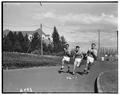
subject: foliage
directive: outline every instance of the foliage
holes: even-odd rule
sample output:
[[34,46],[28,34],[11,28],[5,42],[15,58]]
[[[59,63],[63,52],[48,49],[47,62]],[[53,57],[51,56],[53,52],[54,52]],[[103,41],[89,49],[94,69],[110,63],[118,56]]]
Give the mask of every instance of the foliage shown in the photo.
[[100,56],[104,56],[105,54],[110,55],[114,55],[118,54],[117,50],[112,48],[100,48],[99,53],[100,51]]
[[57,53],[63,51],[64,46],[66,43],[64,36],[61,36],[61,38],[56,28],[55,26],[54,29],[52,36],[53,40],[54,49],[53,49],[55,53]]
[[40,47],[41,40],[40,40],[38,32],[36,32],[33,34],[33,38],[31,44],[31,51],[33,51],[42,47]]
[[59,48],[60,44],[60,40],[58,32],[56,28],[57,27],[54,27],[53,34],[52,35],[54,48],[54,52],[57,52],[55,53],[59,52],[60,46]]
[[[114,60],[118,60],[118,53],[117,49],[109,48],[102,48],[104,47],[100,48],[99,53],[99,59],[101,57],[105,57],[105,60],[114,61]],[[106,57],[104,56],[107,55]]]
[[3,51],[11,51],[12,53],[12,41],[6,36],[3,40]]
[[[38,32],[36,32],[33,34],[33,38],[32,41],[29,41],[27,33],[25,36],[24,36],[21,31],[17,32],[8,31],[10,32],[6,35],[4,35],[3,40],[3,51],[16,52],[31,53],[31,52],[36,54],[40,54],[41,53],[40,48],[41,50],[41,40],[40,36]],[[45,45],[47,44],[43,42],[42,45],[43,43],[43,54],[50,54],[55,53],[53,54],[57,53],[56,54],[60,52],[63,52],[63,49],[66,42],[64,36],[62,36],[60,37],[56,27],[54,27],[54,30],[52,35],[53,39],[53,42],[52,42],[47,45]]]

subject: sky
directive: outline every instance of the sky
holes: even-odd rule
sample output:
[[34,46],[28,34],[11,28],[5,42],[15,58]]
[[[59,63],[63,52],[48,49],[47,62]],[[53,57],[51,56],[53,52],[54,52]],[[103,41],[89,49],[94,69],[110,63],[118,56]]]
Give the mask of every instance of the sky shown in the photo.
[[50,34],[50,36],[53,32],[53,28],[55,25],[57,29],[60,36],[64,36],[67,42],[71,43],[75,43],[80,45],[84,48],[88,48],[90,43],[93,42],[98,42],[98,31],[101,31],[101,46],[106,47],[116,47],[117,45],[117,39],[116,32],[118,24],[118,4],[116,3],[42,3],[42,7],[39,3],[3,3],[3,30],[8,29],[16,31],[20,31],[24,30],[29,31],[33,30],[33,31],[39,28],[41,23],[43,25],[42,29],[46,34]]

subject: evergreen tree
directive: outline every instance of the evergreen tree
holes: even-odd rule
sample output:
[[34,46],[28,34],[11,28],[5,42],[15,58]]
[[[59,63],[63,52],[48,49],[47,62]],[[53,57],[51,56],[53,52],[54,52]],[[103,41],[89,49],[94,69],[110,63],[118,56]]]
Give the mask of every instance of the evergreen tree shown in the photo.
[[9,47],[9,51],[13,51],[15,49],[13,47],[15,42],[14,37],[14,35],[12,31],[10,31],[7,35],[7,39],[6,39],[8,44],[9,41],[11,43],[7,46],[9,46],[8,49]]
[[52,35],[54,48],[54,52],[59,52],[60,46],[59,48],[60,44],[59,46],[60,43],[60,40],[59,35],[57,31],[56,27],[54,27],[54,30]]
[[10,31],[7,35],[7,36],[12,43],[13,45],[14,43],[14,35],[12,31]]
[[17,40],[16,39],[14,46],[14,51],[17,52],[22,52],[23,51],[19,41]]
[[17,33],[15,32],[13,33],[14,39],[15,40],[13,41],[18,40],[17,35]]
[[25,51],[23,50],[24,46],[24,37],[22,33],[23,32],[18,32],[17,38],[20,44],[21,48],[21,52]]
[[[29,41],[27,33],[24,37],[22,33],[23,32],[18,32],[18,33],[10,31],[7,35],[8,36],[4,36],[3,39],[3,51],[7,51],[14,52],[12,51],[21,52],[27,52],[27,51],[30,46],[29,52],[33,51],[35,50],[40,51],[41,45],[41,40],[39,35],[38,32],[36,32],[33,34],[33,38],[31,42]],[[54,29],[52,36],[53,40],[53,42],[47,46],[46,43],[43,43],[43,51],[50,54],[51,53],[55,52],[56,53],[63,51],[64,46],[66,42],[64,36],[62,36],[60,37],[58,32],[55,26]]]
[[12,48],[13,48],[12,41],[8,39],[10,38],[6,37],[8,36],[4,37],[3,44],[3,51],[13,51]]
[[51,44],[50,45],[49,43],[48,48],[49,53],[52,53],[53,52],[53,48]]
[[28,40],[28,35],[26,34],[24,38],[23,48],[23,52],[25,52],[26,53],[29,47],[30,43],[29,38]]

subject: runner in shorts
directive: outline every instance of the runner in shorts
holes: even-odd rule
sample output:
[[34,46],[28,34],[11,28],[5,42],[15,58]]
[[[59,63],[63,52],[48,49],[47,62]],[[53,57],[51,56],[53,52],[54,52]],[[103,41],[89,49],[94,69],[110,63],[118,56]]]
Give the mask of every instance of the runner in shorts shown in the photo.
[[97,61],[97,49],[95,48],[96,44],[94,43],[91,44],[91,50],[90,48],[87,52],[87,58],[86,69],[85,67],[84,72],[87,72],[88,73],[91,65],[93,64],[96,59]]
[[75,58],[74,63],[73,74],[75,74],[75,71],[77,67],[80,67],[81,62],[83,58],[83,56],[81,52],[80,51],[80,47],[78,46],[76,46],[74,57]]
[[70,55],[69,44],[66,44],[66,47],[64,49],[64,55],[62,61],[61,70],[60,68],[61,72],[64,68],[65,62],[67,62],[68,70],[67,72],[69,72],[70,66],[69,65],[70,59]]

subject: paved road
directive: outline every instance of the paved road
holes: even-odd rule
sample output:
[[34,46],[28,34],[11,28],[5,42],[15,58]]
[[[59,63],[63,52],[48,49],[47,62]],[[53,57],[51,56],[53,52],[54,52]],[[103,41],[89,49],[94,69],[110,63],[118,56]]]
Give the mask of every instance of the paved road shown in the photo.
[[[6,92],[19,92],[27,89],[24,88],[28,88],[29,91],[38,92],[94,92],[94,86],[95,80],[99,73],[108,70],[117,69],[118,67],[117,63],[95,63],[97,64],[93,65],[91,69],[89,74],[87,75],[79,73],[75,74],[77,75],[72,75],[68,73],[63,73],[59,74],[58,71],[60,67],[59,66],[49,67],[28,68],[24,69],[10,70],[3,70],[3,91]],[[86,66],[82,65],[81,67],[77,69],[77,71],[82,72],[84,67]],[[70,79],[66,79],[68,76],[73,77],[75,78]],[[71,66],[71,72],[73,67],[74,66]]]

